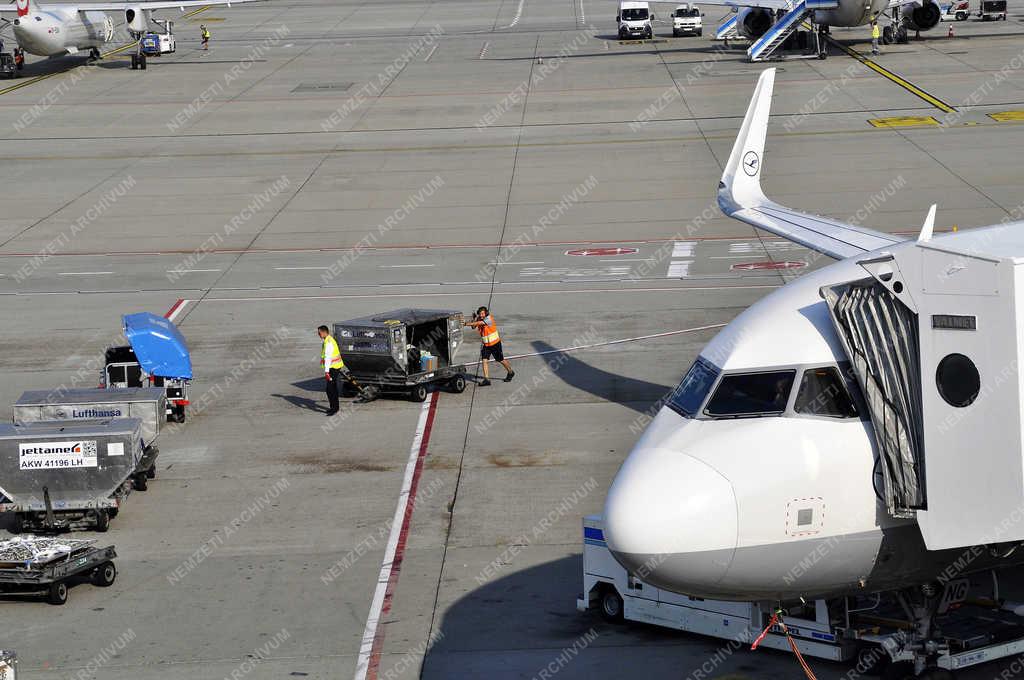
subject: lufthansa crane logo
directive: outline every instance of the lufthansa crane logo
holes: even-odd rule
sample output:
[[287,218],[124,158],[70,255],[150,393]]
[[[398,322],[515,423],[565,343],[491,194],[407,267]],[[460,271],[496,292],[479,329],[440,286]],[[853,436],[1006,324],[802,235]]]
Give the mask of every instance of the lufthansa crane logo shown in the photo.
[[753,177],[759,171],[759,157],[757,153],[753,151],[748,151],[744,156],[742,160],[744,172],[749,176]]
[[28,0],[17,0],[16,6],[17,8],[17,12],[19,16],[26,16],[29,12],[29,4]]

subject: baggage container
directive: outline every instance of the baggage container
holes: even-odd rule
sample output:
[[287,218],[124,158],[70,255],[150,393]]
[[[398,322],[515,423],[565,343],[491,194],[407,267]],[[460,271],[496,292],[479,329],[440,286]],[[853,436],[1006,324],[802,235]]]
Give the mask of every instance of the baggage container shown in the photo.
[[155,461],[159,453],[155,442],[166,419],[166,389],[159,387],[138,387],[113,390],[99,388],[25,392],[12,407],[14,424],[19,425],[31,422],[125,418],[139,418],[142,424],[143,456],[133,477],[133,485],[136,490],[145,491],[149,480],[155,477]]
[[132,488],[132,477],[138,469],[143,456],[142,423],[137,417],[119,419],[27,423],[23,425],[0,424],[0,492],[4,496],[0,511],[15,512],[15,532],[29,528],[47,530],[94,526],[97,531],[105,531]]
[[454,363],[455,355],[463,340],[462,313],[455,311],[405,308],[370,316],[334,323],[334,334],[346,368],[359,383],[376,392],[394,392],[407,394],[413,401],[424,401],[430,384],[443,384],[456,393],[465,390],[465,365]]

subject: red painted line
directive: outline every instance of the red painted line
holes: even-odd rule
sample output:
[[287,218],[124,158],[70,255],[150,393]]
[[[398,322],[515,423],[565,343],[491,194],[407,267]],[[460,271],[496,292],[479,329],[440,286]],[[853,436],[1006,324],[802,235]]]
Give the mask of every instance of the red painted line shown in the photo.
[[178,309],[184,304],[185,300],[183,299],[178,299],[170,309],[166,312],[164,316],[169,319],[173,320],[173,316],[177,313]]
[[[394,555],[391,561],[384,596],[379,613],[374,613],[371,608],[371,618],[376,618],[377,623],[364,677],[368,680],[377,680],[382,649],[385,635],[382,620],[391,610],[394,594],[399,578],[412,517],[415,509],[415,500],[428,448],[437,407],[439,392],[431,392],[426,419],[423,429],[413,473],[409,487]],[[357,667],[356,678],[362,676]]]

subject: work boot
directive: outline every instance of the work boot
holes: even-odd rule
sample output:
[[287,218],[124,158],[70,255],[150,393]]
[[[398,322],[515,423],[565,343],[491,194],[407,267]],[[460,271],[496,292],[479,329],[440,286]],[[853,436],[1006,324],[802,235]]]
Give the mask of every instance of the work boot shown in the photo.
[[510,382],[515,376],[515,371],[513,370],[508,372],[508,373],[503,380],[505,382]]
[[490,386],[491,384],[490,380],[488,379],[483,379],[478,385],[481,387]]
[[333,410],[328,410],[325,415],[328,417],[330,417],[335,415],[339,412],[338,411],[337,409],[331,409]]

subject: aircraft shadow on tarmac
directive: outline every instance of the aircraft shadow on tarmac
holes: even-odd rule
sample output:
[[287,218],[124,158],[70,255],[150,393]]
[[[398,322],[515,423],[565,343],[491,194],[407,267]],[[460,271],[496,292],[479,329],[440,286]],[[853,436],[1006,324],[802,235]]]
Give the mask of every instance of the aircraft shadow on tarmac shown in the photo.
[[[716,652],[723,644],[715,639],[637,623],[607,624],[596,611],[578,612],[574,606],[581,584],[582,556],[577,554],[527,567],[514,559],[488,580],[471,572],[465,576],[474,587],[447,608],[438,628],[432,634],[433,645],[426,651],[421,676],[425,680],[456,678],[486,678],[490,680],[533,678],[567,649],[575,649],[568,664],[558,672],[558,679],[593,678],[665,677],[682,678]],[[745,677],[757,677],[764,661],[763,652],[735,651],[714,674],[743,673]],[[382,659],[381,678],[389,668]],[[517,559],[526,563],[528,552]],[[787,660],[779,659],[784,668]]]
[[554,374],[563,380],[566,384],[605,400],[625,406],[642,413],[650,409],[651,405],[663,399],[674,387],[623,376],[595,367],[576,358],[572,355],[562,351],[543,341],[535,340],[531,344],[535,351],[541,354],[540,358],[546,362]]

